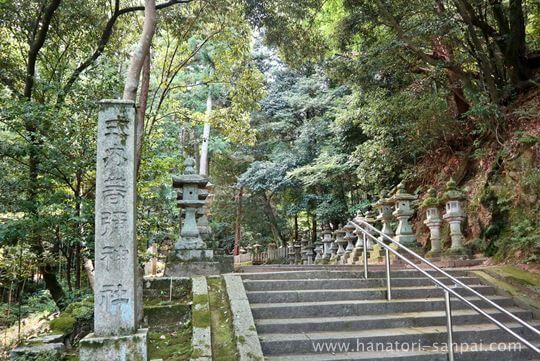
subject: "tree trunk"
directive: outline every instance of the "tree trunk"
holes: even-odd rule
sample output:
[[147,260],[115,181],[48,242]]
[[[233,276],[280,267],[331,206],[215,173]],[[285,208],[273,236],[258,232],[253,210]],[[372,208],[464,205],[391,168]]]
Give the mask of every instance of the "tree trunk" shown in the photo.
[[294,241],[296,244],[299,240],[299,236],[298,221],[298,214],[295,214],[294,217]]
[[145,131],[145,122],[146,110],[148,99],[149,90],[150,82],[150,65],[151,59],[150,52],[148,52],[145,57],[142,73],[142,78],[141,89],[139,97],[139,107],[137,113],[136,142],[136,152],[135,156],[136,168],[136,176],[138,177],[139,173],[142,155],[142,150],[144,141]]
[[276,215],[275,215],[273,206],[270,198],[264,193],[262,195],[266,208],[272,233],[276,241],[282,246],[286,246],[287,242],[285,238],[279,229]]
[[82,171],[78,170],[76,174],[76,183],[74,195],[76,204],[75,205],[75,210],[77,219],[76,226],[75,224],[76,229],[77,239],[75,245],[75,263],[75,287],[80,290],[81,286],[81,252],[82,230],[82,225],[81,221],[82,213]]
[[235,229],[234,248],[233,253],[235,256],[239,255],[239,247],[241,236],[241,229],[242,207],[243,187],[240,187],[236,198],[237,205],[236,216]]
[[317,220],[315,215],[313,213],[312,218],[312,231],[311,238],[312,244],[315,244],[317,241]]
[[[39,190],[39,168],[40,164],[39,153],[39,148],[41,145],[41,136],[34,117],[27,115],[25,119],[25,129],[28,134],[29,144],[28,155],[29,161],[29,171],[28,194],[29,212],[35,220],[32,227],[29,239],[33,250],[38,257],[42,257],[45,252],[39,232],[36,226],[40,217],[39,212],[38,196]],[[45,43],[52,19],[56,11],[61,4],[61,0],[52,0],[37,17],[36,22],[36,28],[38,30],[31,42],[28,54],[25,83],[23,96],[28,102],[32,102],[36,64],[39,53]],[[54,268],[48,264],[43,264],[39,267],[43,275],[46,286],[57,306],[61,309],[63,308],[63,299],[65,295],[56,277]]]
[[75,288],[80,290],[81,286],[81,247],[79,242],[75,246]]
[[132,55],[129,67],[127,73],[123,95],[123,99],[135,101],[139,83],[139,79],[144,60],[149,51],[155,30],[156,20],[156,7],[155,0],[145,0],[145,13],[142,33],[139,42]]
[[[451,96],[448,102],[455,107],[455,113],[456,117],[459,117],[465,113],[470,109],[470,105],[465,96],[460,77],[461,76],[451,69],[447,69],[447,75]],[[454,60],[454,53],[452,47],[446,43],[444,38],[441,36],[436,36],[432,41],[433,55],[437,58],[443,60],[448,63],[452,63]],[[447,11],[442,0],[437,0],[436,12],[441,16]]]
[[92,290],[95,291],[95,284],[94,267],[91,259],[84,257],[84,266],[87,276],[89,284]]
[[522,0],[509,0],[509,26],[510,30],[507,49],[505,54],[512,74],[512,83],[517,87],[519,87],[521,83],[528,80],[530,76],[529,72],[525,64],[526,51],[525,34],[525,24]]
[[212,95],[209,89],[207,99],[205,120],[203,132],[203,137],[201,146],[200,163],[200,169],[199,174],[203,176],[208,176],[208,149],[210,133],[210,117],[212,109]]

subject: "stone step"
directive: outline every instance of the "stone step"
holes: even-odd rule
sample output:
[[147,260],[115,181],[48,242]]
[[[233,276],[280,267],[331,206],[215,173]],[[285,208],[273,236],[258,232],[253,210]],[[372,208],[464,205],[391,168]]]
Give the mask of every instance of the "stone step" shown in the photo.
[[[269,303],[251,304],[252,314],[255,319],[270,318],[286,318],[319,317],[323,315],[326,317],[332,317],[373,314],[386,314],[400,312],[411,312],[434,311],[444,310],[444,300],[441,296],[432,298],[425,298],[385,301],[387,300],[366,300],[344,301],[314,302],[276,303]],[[495,302],[502,307],[509,307],[514,305],[512,299],[508,297],[498,296],[490,296],[490,300]],[[467,297],[466,299],[481,307],[485,308],[490,307],[488,303],[476,297]],[[453,298],[451,306],[455,309],[462,309],[470,307],[462,302]]]
[[[371,300],[386,299],[387,290],[384,286],[379,288],[341,289],[301,290],[271,291],[251,291],[247,292],[248,299],[251,304],[264,303],[280,303],[303,302],[333,301],[350,300]],[[417,298],[426,297],[439,297],[443,295],[443,290],[434,286],[426,286],[422,287],[392,287],[392,298],[397,299]],[[483,295],[491,295],[495,293],[495,289],[490,286],[476,285],[471,287]],[[456,292],[463,295],[473,295],[469,290],[462,288],[455,288]]]
[[[260,280],[283,279],[291,280],[294,279],[318,279],[341,278],[364,278],[363,272],[359,269],[356,271],[314,270],[316,271],[301,269],[303,270],[284,272],[271,272],[265,273],[261,272],[253,273],[241,273],[240,275],[243,280]],[[391,277],[425,277],[422,273],[416,270],[396,270],[391,272]],[[386,272],[382,270],[373,270],[368,273],[368,278],[381,278],[386,277]],[[457,277],[468,276],[469,271],[463,270],[451,271],[452,276]],[[437,277],[441,277],[440,273],[429,271],[427,272]]]
[[[292,280],[282,279],[271,279],[273,280],[259,279],[255,280],[249,279],[243,281],[246,291],[261,291],[284,290],[302,290],[325,289],[348,289],[382,287],[386,285],[386,278],[372,278],[366,279],[360,278],[330,278],[328,279],[296,279]],[[393,287],[428,286],[435,284],[431,280],[425,277],[396,277],[391,280]],[[458,280],[468,285],[476,285],[482,283],[478,277],[458,277]],[[446,278],[436,278],[448,286],[454,283]]]
[[[369,315],[336,317],[325,317],[282,319],[261,319],[256,321],[256,325],[257,331],[260,335],[268,333],[297,333],[331,331],[338,331],[342,330],[346,331],[372,329],[408,327],[441,326],[446,324],[446,320],[445,311],[435,311]],[[487,322],[487,319],[482,315],[471,309],[464,309],[462,310],[453,310],[452,317],[454,325],[480,323]],[[524,320],[528,321],[532,320],[532,312],[515,307],[506,309],[510,312]],[[513,321],[510,317],[493,308],[483,310],[501,322],[509,322]]]
[[[317,332],[290,334],[290,333],[260,335],[262,350],[265,355],[303,354],[320,352],[320,347],[325,347],[331,343],[345,345],[349,345],[353,351],[378,343],[407,344],[420,343],[425,346],[440,345],[447,342],[447,331],[445,326],[435,326],[408,328],[376,329],[334,332]],[[493,324],[456,325],[453,327],[454,343],[481,343],[514,342],[513,337]],[[518,323],[509,323],[505,325],[519,334],[531,339],[533,334]],[[533,320],[532,325],[538,327],[540,322]],[[534,341],[539,341],[539,337],[535,337]]]
[[[333,352],[310,354],[294,354],[264,357],[268,361],[365,361],[448,361],[447,350],[441,347],[437,350],[409,351],[385,351],[345,352],[341,353],[337,352]],[[538,361],[540,358],[532,351],[526,348],[526,346],[509,342],[511,343],[501,343],[497,345],[502,351],[485,351],[490,349],[490,344],[479,343],[475,345],[475,349],[463,347],[462,352],[455,352],[455,361]]]

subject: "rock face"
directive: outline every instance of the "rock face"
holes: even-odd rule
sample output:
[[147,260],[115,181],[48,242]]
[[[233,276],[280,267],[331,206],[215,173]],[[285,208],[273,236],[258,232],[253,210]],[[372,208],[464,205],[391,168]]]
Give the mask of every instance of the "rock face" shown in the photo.
[[[133,102],[118,100],[101,101],[98,125],[98,138],[96,182],[95,241],[95,291],[94,314],[94,332],[80,341],[80,353],[81,361],[101,361],[118,359],[127,360],[147,360],[146,330],[139,330],[139,312],[142,293],[138,291],[142,284],[138,281],[139,271],[137,265],[137,248],[135,234],[136,213],[135,154],[135,107]],[[120,359],[119,352],[126,357]]]

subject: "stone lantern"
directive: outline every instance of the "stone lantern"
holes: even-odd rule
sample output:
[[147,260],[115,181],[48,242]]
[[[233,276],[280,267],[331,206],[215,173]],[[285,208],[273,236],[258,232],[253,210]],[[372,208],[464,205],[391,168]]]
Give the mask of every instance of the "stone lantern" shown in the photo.
[[354,242],[356,238],[353,233],[355,231],[355,227],[349,223],[348,223],[343,227],[343,231],[345,231],[345,235],[344,238],[347,243],[347,247],[345,248],[345,252],[344,263],[347,263],[349,259],[351,256],[355,246]]
[[[379,211],[377,218],[378,221],[382,222],[382,228],[381,232],[392,239],[395,235],[391,226],[391,222],[394,218],[392,213],[393,209],[394,203],[392,199],[386,197],[386,194],[383,193],[378,201],[375,206]],[[390,243],[381,236],[378,238],[386,243]]]
[[209,240],[211,235],[211,230],[209,222],[211,216],[210,209],[214,197],[213,190],[213,184],[208,183],[205,189],[201,189],[201,197],[205,197],[205,203],[203,207],[198,210],[197,215],[197,222],[199,230],[201,237],[205,242]]
[[416,237],[413,232],[411,224],[409,222],[410,217],[414,214],[414,210],[411,207],[411,202],[417,198],[414,195],[407,193],[404,184],[400,183],[397,187],[397,191],[392,198],[395,206],[395,210],[392,214],[398,219],[399,223],[396,232],[395,240],[400,243],[406,246],[416,246]]
[[446,191],[444,194],[444,198],[446,202],[446,212],[443,216],[443,219],[447,221],[450,225],[451,247],[449,251],[450,254],[459,255],[464,255],[466,252],[463,246],[463,235],[461,231],[461,224],[465,218],[465,214],[462,207],[462,203],[465,199],[464,193],[457,189],[456,182],[452,179],[446,184]]
[[[364,234],[359,230],[355,228],[355,229],[354,233],[356,237],[356,242],[350,258],[349,263],[354,264],[360,264],[360,256],[362,255],[363,247],[363,240]],[[365,220],[360,211],[358,211],[356,216],[353,220],[359,221],[363,221]],[[363,229],[363,227],[360,223],[360,227],[362,227]]]
[[325,224],[323,227],[322,235],[323,251],[323,260],[327,261],[331,259],[332,255],[332,247],[333,245],[332,232],[330,229],[329,225]]
[[295,264],[301,264],[302,262],[302,258],[301,249],[302,247],[300,242],[297,242],[295,243],[294,244]]
[[344,237],[346,233],[342,228],[340,224],[337,229],[334,233],[336,239],[335,242],[337,244],[338,248],[336,252],[337,259],[338,261],[342,260],[342,259],[345,254],[345,245],[347,242]]
[[253,247],[250,245],[249,244],[246,248],[247,252],[250,256],[252,259],[254,254],[253,251]]
[[213,258],[213,250],[206,250],[206,246],[201,237],[196,221],[197,212],[205,205],[205,200],[208,192],[205,188],[208,182],[208,178],[196,174],[194,167],[196,162],[191,158],[187,158],[184,163],[185,165],[185,174],[173,177],[173,186],[177,191],[177,204],[183,211],[185,218],[180,235],[180,239],[175,243],[175,250],[177,258],[190,260],[189,259],[202,257]]
[[[376,222],[377,220],[375,217],[375,213],[371,210],[370,210],[365,213],[364,221],[373,226]],[[374,242],[372,238],[368,236],[367,237],[367,243],[366,241],[367,246],[367,250],[368,252],[373,250]],[[366,232],[372,235],[376,235],[374,231],[370,229],[366,229]]]
[[441,250],[441,234],[440,230],[442,222],[439,213],[438,207],[440,204],[440,200],[438,199],[436,190],[431,187],[428,191],[428,197],[422,202],[422,207],[426,209],[426,219],[424,223],[430,230],[430,235],[431,249],[426,255],[426,257],[436,257],[440,256]]
[[287,248],[288,254],[288,258],[289,264],[294,264],[295,262],[295,253],[294,242],[292,241],[290,241]]
[[177,176],[173,176],[173,186],[177,193],[177,206],[183,210],[184,219],[179,238],[174,247],[174,254],[167,261],[165,272],[165,277],[182,277],[196,275],[215,275],[231,271],[233,266],[232,259],[227,261],[220,257],[216,257],[212,249],[208,249],[200,234],[197,222],[197,215],[206,204],[205,200],[208,194],[206,187],[208,182],[208,178],[195,173],[195,162],[193,158],[187,158],[184,163],[185,165],[185,170],[184,174]]
[[261,251],[261,246],[262,248],[261,244],[257,243],[254,246],[253,244],[254,254],[256,255],[260,255]]
[[307,264],[308,262],[308,258],[307,249],[309,240],[308,239],[306,235],[302,235],[300,242],[301,248],[301,264]]
[[331,232],[332,241],[330,251],[331,249],[331,255],[330,262],[333,263],[335,262],[338,257],[337,252],[339,248],[338,242],[337,244],[335,235],[336,236],[335,232]]
[[324,255],[324,245],[322,240],[322,236],[319,230],[318,229],[316,237],[316,241],[314,244],[314,248],[315,258],[314,263],[317,264],[322,262]]

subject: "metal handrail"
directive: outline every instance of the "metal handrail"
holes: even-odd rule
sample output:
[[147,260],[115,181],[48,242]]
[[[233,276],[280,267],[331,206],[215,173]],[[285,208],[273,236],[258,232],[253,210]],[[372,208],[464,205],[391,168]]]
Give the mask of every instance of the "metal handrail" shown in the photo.
[[540,349],[530,342],[507,327],[502,323],[485,312],[478,306],[469,301],[460,294],[437,279],[405,257],[396,250],[383,242],[368,231],[368,229],[377,233],[384,239],[404,250],[433,269],[445,276],[456,284],[466,289],[516,321],[538,335],[540,335],[540,331],[533,326],[508,311],[433,264],[407,247],[396,241],[367,222],[362,220],[355,219],[348,222],[363,233],[364,259],[364,277],[368,279],[367,247],[366,236],[368,236],[385,249],[385,254],[387,286],[387,299],[391,300],[390,252],[404,261],[419,271],[434,283],[445,291],[445,299],[449,345],[448,349],[449,353],[449,360],[453,361],[452,325],[450,303],[450,293],[482,315],[534,351],[540,355]]

